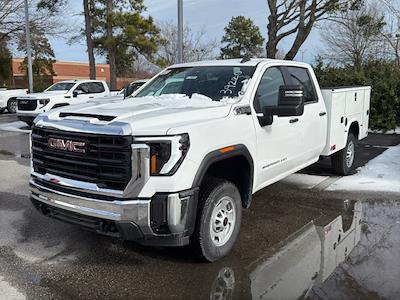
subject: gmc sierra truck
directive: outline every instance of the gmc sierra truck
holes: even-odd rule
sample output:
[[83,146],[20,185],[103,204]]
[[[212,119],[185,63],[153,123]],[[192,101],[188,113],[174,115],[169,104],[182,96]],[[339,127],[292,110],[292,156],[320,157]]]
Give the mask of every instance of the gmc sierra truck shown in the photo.
[[54,84],[41,93],[35,93],[24,96],[18,97],[17,115],[20,120],[26,122],[30,127],[33,123],[33,120],[40,114],[59,107],[82,103],[84,103],[94,99],[102,98],[110,96],[110,91],[108,86],[105,81],[97,80],[73,80],[69,81],[61,81]]
[[27,94],[27,90],[25,89],[16,89],[10,90],[4,89],[0,89],[0,113],[2,113],[6,110],[6,108],[9,113],[16,113],[17,107],[17,98],[21,96],[23,96]]
[[207,261],[216,261],[229,253],[238,237],[243,209],[249,207],[255,192],[318,161],[321,156],[331,156],[333,168],[341,175],[347,175],[353,166],[357,141],[367,137],[369,114],[370,87],[320,89],[311,66],[296,62],[261,59],[202,62],[175,65],[163,70],[131,97],[122,101],[90,103],[53,110],[36,118],[32,133],[31,198],[34,205],[44,215],[85,227],[99,233],[135,241],[145,245],[172,246],[191,245],[194,252]]

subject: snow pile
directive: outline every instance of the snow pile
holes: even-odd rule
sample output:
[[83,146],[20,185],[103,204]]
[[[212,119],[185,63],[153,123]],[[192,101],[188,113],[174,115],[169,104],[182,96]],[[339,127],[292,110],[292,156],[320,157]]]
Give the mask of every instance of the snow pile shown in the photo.
[[9,300],[19,300],[26,299],[26,297],[15,288],[5,281],[4,280],[2,276],[0,276],[0,289],[1,293],[0,295],[0,299]]
[[155,104],[164,107],[182,108],[193,107],[210,107],[221,106],[234,103],[237,100],[233,98],[224,98],[220,101],[214,101],[210,98],[204,95],[198,94],[193,94],[190,99],[189,96],[182,94],[166,94],[159,96],[150,96],[134,98],[129,99],[137,105],[150,104]]
[[391,147],[382,154],[369,162],[366,166],[360,168],[358,173],[352,176],[343,177],[330,186],[327,190],[346,190],[367,191],[390,192],[396,192],[400,193],[400,145]]
[[372,133],[388,134],[400,134],[400,127],[397,127],[394,129],[386,131],[380,130],[371,130],[370,128],[369,132]]

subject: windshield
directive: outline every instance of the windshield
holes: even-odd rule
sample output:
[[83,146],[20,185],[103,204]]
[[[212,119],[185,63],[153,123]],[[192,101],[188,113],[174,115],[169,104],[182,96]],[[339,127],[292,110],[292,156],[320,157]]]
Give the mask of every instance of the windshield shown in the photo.
[[190,97],[194,94],[200,94],[208,97],[215,101],[219,101],[225,97],[233,98],[238,96],[243,87],[244,83],[251,78],[255,71],[256,67],[244,66],[206,66],[202,67],[198,67],[176,68],[168,69],[154,79],[141,91],[135,97],[158,96],[166,94],[183,94]]
[[58,82],[60,83],[56,83],[49,87],[46,91],[68,91],[76,84],[72,82]]

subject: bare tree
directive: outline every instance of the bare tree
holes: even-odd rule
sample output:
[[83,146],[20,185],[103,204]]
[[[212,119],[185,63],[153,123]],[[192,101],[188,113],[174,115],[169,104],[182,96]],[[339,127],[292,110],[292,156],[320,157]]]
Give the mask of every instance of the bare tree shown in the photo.
[[[215,51],[217,49],[218,43],[214,40],[209,41],[205,40],[206,31],[203,29],[194,33],[187,24],[184,26],[183,51],[183,61],[186,62],[199,61],[212,58],[216,56]],[[166,21],[158,24],[161,31],[161,36],[162,40],[157,56],[157,64],[163,67],[171,65],[176,63],[177,43],[177,29],[176,24],[170,21]]]
[[[30,0],[28,4],[30,8],[30,23],[47,35],[54,35],[56,36],[66,32],[66,28],[60,16],[60,12],[65,2],[58,3],[50,9],[46,6],[40,5],[43,1],[35,0]],[[16,37],[22,32],[24,31],[24,0],[0,0],[0,42],[7,40],[13,42]]]
[[293,60],[301,47],[308,37],[316,23],[331,16],[338,11],[343,11],[357,7],[361,0],[268,0],[270,14],[268,18],[268,39],[266,47],[267,51],[267,57],[272,58],[276,58],[279,43],[284,39],[292,35],[295,35],[292,45],[286,54],[284,59]]
[[398,1],[392,0],[383,0],[384,7],[382,9],[386,19],[387,24],[384,29],[383,36],[385,38],[386,46],[384,49],[386,52],[388,59],[394,59],[395,63],[396,63],[397,67],[400,67],[400,5]]
[[93,4],[93,0],[83,0],[83,5],[85,21],[85,32],[87,48],[89,63],[89,78],[92,79],[96,79],[96,75],[95,58],[94,54],[93,29],[91,11],[92,11],[94,6]]
[[342,12],[338,15],[333,24],[331,23],[327,24],[323,37],[328,49],[330,59],[342,64],[350,64],[358,68],[362,67],[363,62],[370,58],[378,58],[382,53],[382,33],[385,25],[384,18],[375,6],[366,5],[358,10]]

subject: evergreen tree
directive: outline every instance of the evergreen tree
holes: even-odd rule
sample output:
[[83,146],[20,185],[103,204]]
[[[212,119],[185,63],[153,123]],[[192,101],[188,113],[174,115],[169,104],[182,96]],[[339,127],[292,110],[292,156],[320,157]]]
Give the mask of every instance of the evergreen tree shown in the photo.
[[159,30],[151,17],[146,17],[141,14],[145,11],[143,0],[99,0],[94,10],[93,24],[94,30],[94,42],[97,52],[102,55],[105,55],[110,66],[110,81],[111,89],[116,89],[116,77],[126,72],[126,69],[132,66],[139,54],[143,55],[151,59],[157,50],[159,41]]
[[227,59],[230,58],[240,58],[245,56],[249,56],[251,57],[260,55],[262,51],[262,47],[264,40],[261,34],[259,27],[255,25],[252,20],[243,16],[239,16],[237,17],[233,17],[225,29],[225,33],[221,41],[225,46],[221,48],[221,58]]
[[0,41],[0,87],[8,85],[6,84],[9,80],[11,76],[11,70],[12,56],[7,44],[5,41]]

